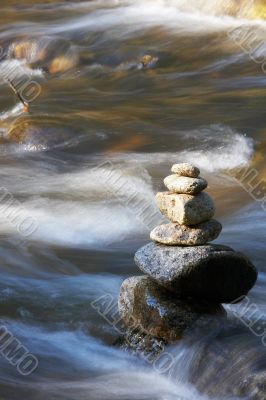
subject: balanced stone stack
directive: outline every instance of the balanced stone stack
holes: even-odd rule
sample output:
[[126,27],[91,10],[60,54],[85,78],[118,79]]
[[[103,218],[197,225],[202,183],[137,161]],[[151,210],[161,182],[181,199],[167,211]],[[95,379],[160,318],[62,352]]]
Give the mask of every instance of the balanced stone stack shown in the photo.
[[257,272],[251,261],[247,257],[227,246],[208,244],[218,237],[222,229],[221,224],[213,218],[215,211],[215,205],[211,198],[204,190],[208,185],[207,181],[199,176],[200,172],[198,168],[187,163],[173,165],[172,170],[173,174],[165,178],[164,182],[169,191],[157,193],[156,199],[159,209],[171,222],[157,227],[152,231],[150,236],[153,241],[136,252],[135,259],[136,264],[146,276],[131,277],[122,283],[119,301],[119,308],[122,319],[128,326],[139,330],[155,337],[171,341],[181,338],[185,330],[190,327],[200,318],[207,315],[226,314],[220,303],[230,303],[238,301],[253,287],[257,278]]

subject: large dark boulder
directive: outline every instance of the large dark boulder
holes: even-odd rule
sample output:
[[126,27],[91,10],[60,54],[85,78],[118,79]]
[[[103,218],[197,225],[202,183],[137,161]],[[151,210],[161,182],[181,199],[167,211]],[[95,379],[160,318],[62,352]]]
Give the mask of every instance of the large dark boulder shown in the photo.
[[217,303],[230,303],[235,301],[248,293],[255,283],[257,278],[257,273],[256,269],[248,258],[242,254],[226,246],[216,245],[208,245],[192,247],[168,247],[170,246],[154,243],[150,243],[138,250],[135,256],[135,261],[140,270],[149,276],[159,284],[183,297],[191,296],[196,298],[203,299]]
[[144,276],[140,276],[127,279],[122,284],[120,293],[119,304],[120,315],[127,326],[131,328],[136,328],[143,331],[149,335],[169,341],[174,341],[180,339],[187,328],[191,327],[198,319],[206,315],[225,314],[223,307],[218,304],[210,304],[200,301],[188,300],[182,300],[170,292],[159,286],[149,278]]

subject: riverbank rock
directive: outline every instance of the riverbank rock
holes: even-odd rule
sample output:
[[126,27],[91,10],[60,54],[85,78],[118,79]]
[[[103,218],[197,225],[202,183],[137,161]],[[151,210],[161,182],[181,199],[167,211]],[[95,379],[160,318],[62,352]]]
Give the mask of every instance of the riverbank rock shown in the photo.
[[221,305],[213,304],[191,300],[182,300],[162,288],[149,278],[144,276],[137,276],[125,280],[121,287],[119,301],[119,310],[121,317],[128,327],[139,329],[154,337],[161,338],[167,341],[175,341],[181,338],[186,330],[190,327],[200,318],[206,315],[224,314],[225,312]]
[[212,219],[212,220],[196,225],[192,226],[188,226],[171,223],[158,226],[151,232],[150,236],[151,240],[164,244],[168,245],[177,246],[175,245],[184,246],[192,246],[203,245],[209,242],[214,240],[218,237],[222,230],[222,225],[216,220]]
[[179,194],[185,194],[194,195],[199,193],[204,190],[208,186],[208,182],[205,179],[201,178],[193,178],[174,175],[170,175],[164,179],[164,183],[168,190]]
[[193,247],[168,247],[170,246],[154,243],[150,243],[137,251],[135,258],[136,265],[147,275],[159,284],[175,293],[179,296],[191,296],[195,298],[202,299],[218,303],[230,303],[248,293],[255,283],[257,278],[257,271],[251,262],[243,254],[236,252],[229,247],[218,245],[209,245]]
[[189,163],[180,163],[178,164],[174,164],[171,169],[171,171],[179,176],[183,176],[187,177],[196,178],[200,175],[200,170],[196,167],[193,165]]
[[197,195],[177,194],[170,192],[159,192],[156,196],[157,204],[162,214],[166,216],[170,221],[178,223],[181,225],[196,225],[209,220],[214,216],[215,210],[215,206],[213,201],[208,194],[203,192]]

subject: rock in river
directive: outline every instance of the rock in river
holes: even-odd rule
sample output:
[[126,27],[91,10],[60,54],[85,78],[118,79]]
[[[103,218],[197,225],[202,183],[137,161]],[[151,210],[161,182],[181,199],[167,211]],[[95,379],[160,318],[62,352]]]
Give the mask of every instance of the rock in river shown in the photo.
[[255,283],[257,278],[257,271],[249,259],[242,254],[226,246],[216,245],[210,245],[191,247],[172,247],[165,245],[154,243],[150,243],[138,250],[135,256],[135,261],[140,270],[149,276],[159,284],[174,292],[179,296],[190,296],[197,298],[219,303],[230,303],[248,293]]
[[53,148],[64,147],[73,145],[79,141],[82,135],[82,131],[77,128],[74,123],[66,116],[63,121],[57,118],[44,115],[35,115],[24,115],[17,118],[9,127],[6,133],[5,138],[8,142],[17,144],[25,150],[32,151],[39,151]]
[[192,178],[188,177],[178,176],[174,174],[169,176],[164,179],[164,183],[168,190],[177,193],[194,195],[199,193],[204,190],[208,186],[208,182],[204,179],[200,177],[198,178]]
[[191,300],[182,300],[177,297],[158,285],[148,277],[142,276],[128,278],[124,281],[121,287],[119,302],[119,311],[122,318],[126,324],[132,328],[137,328],[150,335],[169,341],[174,341],[180,339],[185,331],[204,315],[222,314],[226,313],[220,304],[212,304]]
[[158,226],[151,232],[150,237],[153,240],[160,243],[168,245],[193,246],[202,245],[214,240],[218,237],[222,229],[222,225],[216,220],[212,219],[212,220],[196,225],[192,226],[188,226],[171,223]]
[[195,196],[191,195],[183,194],[177,194],[169,192],[159,192],[156,196],[157,204],[160,210],[168,219],[181,225],[195,225],[205,221],[207,221],[213,217],[215,212],[215,206],[213,201],[208,194],[203,192]]
[[11,44],[8,51],[8,56],[11,58],[26,60],[29,65],[34,68],[40,67],[51,74],[56,74],[65,72],[77,66],[79,62],[79,55],[77,50],[70,42],[70,41],[60,37],[55,37],[43,36],[36,38],[28,38],[16,41]]

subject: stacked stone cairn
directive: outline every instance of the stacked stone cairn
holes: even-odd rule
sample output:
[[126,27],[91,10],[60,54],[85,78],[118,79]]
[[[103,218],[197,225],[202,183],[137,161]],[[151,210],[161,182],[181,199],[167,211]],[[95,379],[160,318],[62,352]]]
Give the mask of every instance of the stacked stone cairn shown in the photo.
[[227,246],[209,243],[218,237],[222,229],[221,224],[213,218],[215,211],[215,205],[210,196],[204,192],[208,185],[207,181],[199,176],[200,172],[198,168],[187,163],[173,165],[172,170],[173,174],[165,178],[164,183],[169,191],[157,193],[156,198],[159,210],[172,222],[158,226],[152,231],[150,236],[153,241],[138,250],[135,256],[135,263],[145,275],[128,278],[122,283],[119,301],[119,310],[122,318],[126,325],[132,329],[137,329],[151,336],[172,342],[181,338],[186,330],[190,328],[200,318],[213,315],[226,314],[221,303],[239,302],[255,284],[257,277],[256,269],[247,257]]

